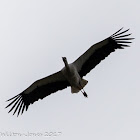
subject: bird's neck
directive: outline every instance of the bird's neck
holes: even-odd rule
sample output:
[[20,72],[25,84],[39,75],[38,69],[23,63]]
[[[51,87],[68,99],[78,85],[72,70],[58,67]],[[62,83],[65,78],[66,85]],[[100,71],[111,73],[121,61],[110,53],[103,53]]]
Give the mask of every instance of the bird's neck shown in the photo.
[[69,65],[66,59],[64,62],[64,63],[67,70],[69,70]]

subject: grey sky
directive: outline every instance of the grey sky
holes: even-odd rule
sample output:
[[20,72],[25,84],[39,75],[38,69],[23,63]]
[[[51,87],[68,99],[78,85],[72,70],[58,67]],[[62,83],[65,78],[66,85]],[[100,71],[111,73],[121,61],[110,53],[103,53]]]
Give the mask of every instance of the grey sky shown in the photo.
[[[140,2],[137,0],[114,0],[99,0],[95,1],[91,0],[72,0],[68,1],[64,0],[18,0],[0,0],[0,62],[1,66],[0,81],[1,88],[0,109],[0,137],[5,140],[12,139],[34,139],[45,139],[45,136],[2,136],[2,133],[8,133],[12,132],[19,133],[42,133],[43,135],[47,132],[61,132],[60,136],[52,136],[47,139],[65,140],[78,139],[84,140],[86,139],[105,140],[133,140],[131,139],[140,140],[140,133],[140,89],[139,85],[140,81],[140,68],[139,64],[140,56],[139,38],[140,24],[139,15],[140,11],[139,8]],[[118,50],[103,61],[85,77],[89,82],[85,89],[89,97],[88,99],[84,98],[82,94],[71,94],[70,88],[58,92],[31,105],[28,111],[21,116],[17,117],[7,113],[9,109],[3,109],[7,104],[5,101],[10,98],[21,92],[36,80],[42,78],[59,70],[63,67],[62,56],[66,56],[69,62],[73,61],[89,48],[93,44],[102,40],[114,33],[122,27],[125,29],[130,28],[130,32],[135,39],[129,48],[122,50]]]

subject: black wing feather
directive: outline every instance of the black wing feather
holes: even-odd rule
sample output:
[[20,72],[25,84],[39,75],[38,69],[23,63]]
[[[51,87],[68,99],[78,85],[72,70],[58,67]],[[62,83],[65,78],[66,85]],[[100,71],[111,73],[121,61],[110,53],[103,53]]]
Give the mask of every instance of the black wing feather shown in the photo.
[[[6,101],[11,101],[6,107],[6,108],[12,105],[13,103],[13,105],[8,113],[12,111],[15,108],[13,115],[17,112],[17,117],[20,113],[22,114],[26,108],[26,112],[28,109],[29,105],[35,103],[33,102],[40,100],[38,99],[42,99],[47,96],[59,90],[61,90],[68,87],[69,86],[71,85],[67,82],[67,81],[62,78],[64,80],[59,79],[55,81],[54,79],[53,82],[50,82],[46,84],[44,84],[40,86],[38,86],[32,90],[28,93],[26,93],[26,90],[12,98]],[[32,84],[29,88],[32,88],[33,86],[36,82]],[[37,80],[40,81],[42,80]],[[60,75],[60,72],[59,73]]]
[[[99,41],[99,45],[103,45],[101,44],[102,43],[106,41],[108,43],[104,43],[104,45],[96,49],[96,48],[95,49],[93,48],[92,49],[94,49],[93,53],[92,52],[88,59],[80,65],[83,65],[78,67],[80,67],[79,71],[78,71],[80,76],[82,77],[86,75],[88,73],[97,65],[104,59],[112,52],[113,52],[117,49],[123,49],[124,47],[128,47],[127,43],[132,43],[127,40],[135,39],[133,38],[125,38],[130,35],[132,34],[125,34],[124,36],[124,32],[125,33],[130,29],[120,32],[122,29],[122,28],[119,30],[111,36],[108,38],[104,40],[100,43]],[[83,59],[79,57],[74,63],[74,64],[78,66],[78,61],[80,61]],[[92,51],[91,50],[91,48],[89,48],[89,50],[87,50],[87,53],[89,53],[88,51]],[[84,57],[85,54],[86,56],[86,51],[85,53],[80,57]],[[94,45],[92,46],[91,47],[96,47],[96,43],[95,46]]]

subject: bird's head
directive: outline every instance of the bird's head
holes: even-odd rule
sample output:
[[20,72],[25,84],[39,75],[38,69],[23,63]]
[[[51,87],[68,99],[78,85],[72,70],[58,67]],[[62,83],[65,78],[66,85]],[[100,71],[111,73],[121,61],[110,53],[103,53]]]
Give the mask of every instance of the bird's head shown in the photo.
[[68,65],[67,58],[66,57],[62,57],[63,63],[64,61],[65,66]]
[[62,59],[65,63],[67,61],[66,57],[62,57]]

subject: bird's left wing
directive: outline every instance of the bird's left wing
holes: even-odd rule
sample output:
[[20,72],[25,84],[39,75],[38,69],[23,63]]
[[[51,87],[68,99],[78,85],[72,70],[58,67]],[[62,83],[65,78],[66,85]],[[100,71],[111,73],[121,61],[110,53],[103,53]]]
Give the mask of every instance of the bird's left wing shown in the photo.
[[117,49],[123,49],[123,47],[130,47],[126,44],[128,43],[132,43],[128,40],[134,39],[126,37],[132,34],[123,34],[129,30],[130,29],[121,32],[122,28],[119,30],[111,36],[100,42],[93,45],[82,55],[75,61],[73,63],[77,69],[80,76],[82,77],[84,76],[92,70],[95,66],[101,62],[101,60],[105,59],[110,53],[115,51]]
[[26,108],[26,112],[27,110],[29,105],[35,103],[33,102],[40,100],[38,99],[42,99],[47,96],[59,90],[61,90],[71,85],[67,82],[67,81],[63,75],[61,71],[58,72],[53,74],[49,76],[42,79],[38,80],[35,82],[25,90],[23,92],[8,100],[6,101],[11,101],[6,107],[12,106],[10,110],[8,111],[11,112],[14,108],[13,116],[17,111],[17,117],[20,113],[22,114]]

